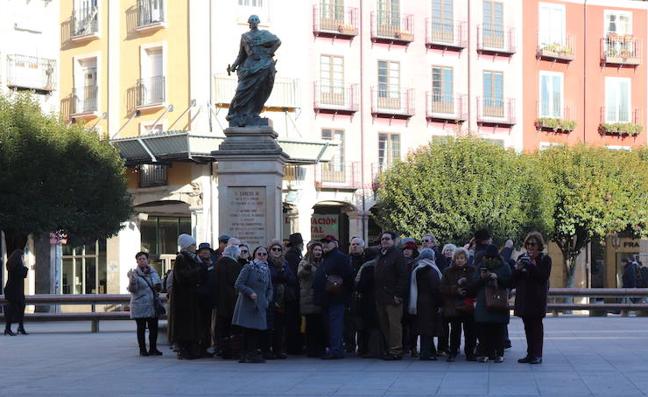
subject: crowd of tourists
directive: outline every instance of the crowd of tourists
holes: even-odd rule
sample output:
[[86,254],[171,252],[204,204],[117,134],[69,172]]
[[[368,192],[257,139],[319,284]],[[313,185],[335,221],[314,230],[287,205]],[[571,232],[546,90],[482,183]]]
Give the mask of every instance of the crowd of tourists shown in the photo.
[[[439,244],[433,235],[423,236],[419,242],[412,238],[400,238],[393,232],[383,232],[376,246],[368,247],[360,237],[351,238],[348,253],[343,253],[336,238],[330,235],[305,245],[300,233],[293,234],[286,243],[276,240],[253,249],[236,238],[219,236],[219,248],[213,249],[207,242],[197,246],[193,237],[184,233],[178,237],[179,252],[172,270],[162,279],[148,263],[148,254],[141,252],[136,255],[137,267],[130,272],[131,316],[137,321],[137,336],[141,355],[161,355],[156,345],[158,320],[166,311],[157,292],[166,290],[168,298],[168,338],[179,359],[193,359],[217,356],[223,359],[238,359],[242,363],[259,363],[303,354],[324,359],[340,359],[350,355],[399,361],[406,356],[433,361],[442,357],[451,362],[458,359],[463,340],[463,357],[469,361],[501,363],[510,344],[507,327],[510,318],[509,299],[515,290],[514,314],[523,320],[527,343],[527,355],[517,361],[536,365],[542,362],[543,330],[552,260],[546,253],[543,236],[536,232],[530,233],[523,242],[522,253],[513,260],[513,242],[509,240],[501,249],[494,245],[489,231],[480,229],[467,245]],[[145,328],[149,330],[149,348],[145,342]]]

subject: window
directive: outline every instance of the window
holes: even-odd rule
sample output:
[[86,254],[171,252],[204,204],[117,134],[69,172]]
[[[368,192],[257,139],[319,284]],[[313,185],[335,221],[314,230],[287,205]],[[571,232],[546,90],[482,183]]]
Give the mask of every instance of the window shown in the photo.
[[545,117],[560,118],[564,117],[563,112],[563,73],[540,72],[540,77],[539,81],[540,85],[539,89],[540,95],[539,101],[540,105],[539,114],[540,117]]
[[607,77],[605,81],[605,102],[606,106],[605,113],[605,121],[608,123],[630,122],[631,96],[631,80],[628,78],[621,78]]
[[336,143],[338,145],[335,153],[330,162],[323,164],[323,174],[322,176],[324,181],[337,182],[344,182],[345,166],[345,155],[344,134],[344,130],[322,129],[322,139]]
[[632,34],[632,12],[626,12],[620,11],[614,10],[616,11],[605,11],[604,15],[605,21],[605,26],[604,26],[606,35],[609,33],[615,33],[621,35]]
[[549,3],[540,3],[539,8],[539,46],[542,48],[549,45],[555,44],[562,45],[566,45],[565,30],[565,9],[564,5]]
[[141,243],[141,250],[149,253],[151,265],[155,268],[159,275],[163,275],[166,269],[163,269],[161,258],[166,255],[171,255],[175,256],[179,249],[177,245],[177,235],[184,233],[192,235],[191,219],[189,216],[185,217],[175,217],[153,216],[149,216],[144,220],[140,221]]
[[260,18],[262,23],[267,22],[268,16],[269,4],[270,0],[236,0],[239,6],[238,9],[239,22],[247,22],[250,15],[256,15]]
[[321,99],[323,104],[343,105],[345,100],[344,93],[344,58],[339,56],[332,56],[322,55],[320,59]]
[[331,30],[338,30],[339,24],[344,24],[344,0],[320,0],[320,23],[322,27]]
[[453,6],[453,0],[432,0],[432,17],[431,21],[432,39],[435,42],[452,43],[454,40],[454,29]]
[[159,164],[143,164],[139,166],[138,174],[139,172],[139,187],[143,188],[150,187],[163,186],[167,185],[167,165]]
[[377,32],[379,36],[384,36],[391,37],[399,31],[401,26],[400,9],[400,0],[378,0],[377,9]]
[[73,113],[84,113],[98,111],[97,101],[98,97],[97,74],[97,57],[90,57],[76,60],[74,74],[75,72],[74,81],[75,86],[74,91],[74,109]]
[[263,7],[263,0],[238,0],[238,2],[239,6],[252,7]]
[[379,107],[384,108],[390,108],[400,109],[400,62],[384,61],[378,61],[378,95]]
[[453,67],[432,66],[432,96],[431,98],[432,112],[437,113],[454,113],[453,82]]
[[379,154],[378,152],[379,167],[381,170],[393,164],[393,162],[400,159],[400,137],[398,134],[388,133],[380,133],[379,136]]
[[503,3],[491,0],[483,0],[483,46],[489,48],[504,48],[504,37],[503,14]]
[[503,81],[503,72],[487,71],[483,71],[483,92],[484,96],[483,105],[483,112],[485,116],[496,117],[504,117]]
[[166,84],[165,80],[163,47],[152,47],[148,48],[144,48],[141,53],[141,78],[138,87],[138,106],[145,106],[157,104],[161,104],[165,102],[165,90]]
[[62,268],[60,283],[61,292],[64,294],[107,294],[107,288],[106,243],[106,240],[100,240],[93,243],[74,248],[68,245],[63,245]]

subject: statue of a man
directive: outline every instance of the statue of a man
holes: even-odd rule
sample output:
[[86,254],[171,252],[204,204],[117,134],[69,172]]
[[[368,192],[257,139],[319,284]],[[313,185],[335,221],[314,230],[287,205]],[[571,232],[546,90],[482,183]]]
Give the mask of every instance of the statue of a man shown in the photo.
[[238,78],[238,84],[235,95],[231,103],[227,117],[230,127],[237,127],[262,125],[263,121],[259,116],[272,91],[276,72],[275,65],[276,61],[272,58],[281,44],[278,37],[268,31],[257,29],[260,22],[259,16],[251,15],[248,20],[250,31],[241,35],[240,48],[238,56],[232,65],[227,68],[228,74],[237,70]]

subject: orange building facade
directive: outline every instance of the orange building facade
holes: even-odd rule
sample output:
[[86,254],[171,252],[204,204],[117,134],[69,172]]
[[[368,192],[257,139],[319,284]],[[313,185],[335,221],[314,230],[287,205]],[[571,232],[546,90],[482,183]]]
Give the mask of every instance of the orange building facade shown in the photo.
[[573,145],[581,143],[615,149],[630,149],[648,143],[646,128],[647,107],[646,40],[647,34],[648,4],[636,1],[620,0],[524,0],[523,54],[524,128],[524,150],[530,152],[556,145]]

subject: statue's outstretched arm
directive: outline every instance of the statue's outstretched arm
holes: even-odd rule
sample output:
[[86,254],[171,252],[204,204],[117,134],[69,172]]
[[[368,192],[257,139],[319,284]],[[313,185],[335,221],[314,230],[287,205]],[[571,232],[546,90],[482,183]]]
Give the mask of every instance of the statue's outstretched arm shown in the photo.
[[234,72],[238,69],[239,65],[243,63],[247,57],[247,54],[244,47],[243,37],[242,37],[240,42],[240,46],[239,53],[233,64],[230,66],[228,66],[228,73],[233,72]]

